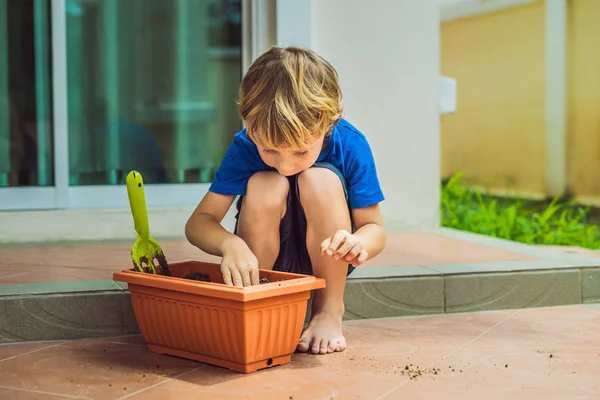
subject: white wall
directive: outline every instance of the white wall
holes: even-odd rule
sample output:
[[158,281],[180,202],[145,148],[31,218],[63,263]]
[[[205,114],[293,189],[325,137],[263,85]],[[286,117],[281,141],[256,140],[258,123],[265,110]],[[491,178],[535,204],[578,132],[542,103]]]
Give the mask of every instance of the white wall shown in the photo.
[[278,46],[296,44],[309,46],[329,60],[339,72],[344,98],[346,117],[366,135],[373,149],[386,200],[382,205],[387,228],[393,230],[408,227],[431,227],[439,225],[440,156],[439,99],[439,5],[437,1],[393,0],[380,0],[376,2],[337,0],[279,0],[278,5]]

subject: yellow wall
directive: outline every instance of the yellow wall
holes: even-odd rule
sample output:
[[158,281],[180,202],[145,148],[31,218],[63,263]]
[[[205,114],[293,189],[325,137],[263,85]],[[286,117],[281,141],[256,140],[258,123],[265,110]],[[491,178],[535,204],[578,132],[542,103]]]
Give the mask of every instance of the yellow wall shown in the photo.
[[[458,95],[457,113],[442,117],[442,176],[447,177],[453,173],[462,171],[469,182],[502,189],[508,185],[522,193],[542,193],[545,188],[545,101],[544,2],[540,2],[442,23],[441,31],[441,62],[442,74],[457,79]],[[600,6],[600,0],[590,1]],[[595,38],[600,38],[600,28]]]
[[570,189],[579,197],[583,197],[597,204],[600,197],[600,49],[600,0],[570,0],[569,5],[568,34],[568,140],[568,176]]

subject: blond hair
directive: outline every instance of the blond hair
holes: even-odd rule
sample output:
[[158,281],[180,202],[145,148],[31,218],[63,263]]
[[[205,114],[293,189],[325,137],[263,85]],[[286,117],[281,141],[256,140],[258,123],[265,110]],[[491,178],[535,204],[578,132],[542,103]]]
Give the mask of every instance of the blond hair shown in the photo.
[[296,149],[304,149],[315,140],[329,133],[341,117],[343,109],[341,103],[342,94],[338,82],[338,74],[332,65],[313,51],[297,47],[278,48],[273,46],[254,61],[242,80],[240,87],[239,112],[246,125],[248,135],[256,143],[268,148],[280,148],[289,146]]

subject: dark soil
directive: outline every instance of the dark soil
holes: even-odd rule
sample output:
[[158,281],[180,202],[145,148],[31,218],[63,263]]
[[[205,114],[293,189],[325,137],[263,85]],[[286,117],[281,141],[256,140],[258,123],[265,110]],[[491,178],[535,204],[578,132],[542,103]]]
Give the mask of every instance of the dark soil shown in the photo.
[[[195,280],[198,281],[211,282],[210,277],[206,274],[198,272],[193,272],[183,277],[185,279]],[[261,283],[259,284],[264,284],[271,283],[269,279],[265,277],[261,277],[259,282]]]
[[164,254],[159,254],[155,256],[159,264],[162,274],[167,276],[171,276],[170,269],[169,271],[168,263]]
[[[152,261],[152,265],[154,269],[158,275],[171,276],[170,269],[169,271],[168,263],[164,254],[157,254],[155,258]],[[148,257],[142,256],[139,260],[140,265],[142,269],[141,273],[142,272],[147,273],[152,273],[149,262]],[[134,268],[137,272],[137,265],[133,261]]]
[[411,380],[419,377],[423,375],[430,374],[437,375],[442,371],[438,368],[426,368],[422,369],[418,366],[414,367],[410,364],[405,366],[401,373],[403,375],[408,375]]
[[[150,273],[150,269],[148,267],[148,259],[145,257],[141,257],[139,261],[143,271],[142,272],[146,273]],[[134,264],[135,266],[135,263]]]
[[197,281],[211,282],[210,277],[206,274],[198,272],[193,272],[189,274],[185,276],[184,275],[184,279],[196,280]]

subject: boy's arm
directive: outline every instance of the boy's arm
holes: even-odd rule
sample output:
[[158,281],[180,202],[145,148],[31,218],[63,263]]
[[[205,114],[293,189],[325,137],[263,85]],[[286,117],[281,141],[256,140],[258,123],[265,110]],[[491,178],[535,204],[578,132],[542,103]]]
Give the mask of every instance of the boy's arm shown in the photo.
[[200,202],[188,220],[185,227],[185,235],[189,242],[203,251],[210,254],[222,257],[225,249],[228,245],[242,239],[227,231],[221,224],[221,222],[234,201],[235,196],[231,195],[222,195],[209,191]]
[[222,195],[209,191],[201,201],[186,224],[185,231],[186,237],[190,243],[209,254],[223,257],[221,261],[221,270],[225,284],[241,287],[259,284],[258,261],[245,242],[239,237],[223,228],[221,222],[235,198],[233,195]]
[[351,209],[352,216],[356,231],[354,235],[362,244],[368,255],[367,260],[375,257],[383,250],[386,244],[386,235],[383,226],[383,221],[380,209],[379,204],[375,204],[364,208]]
[[259,284],[258,260],[246,243],[238,236],[227,231],[221,224],[224,217],[231,206],[237,194],[242,194],[251,175],[262,167],[261,160],[255,145],[241,131],[235,136],[222,161],[209,190],[192,214],[186,224],[185,233],[187,240],[204,252],[221,257],[221,270],[225,284],[242,287]]

